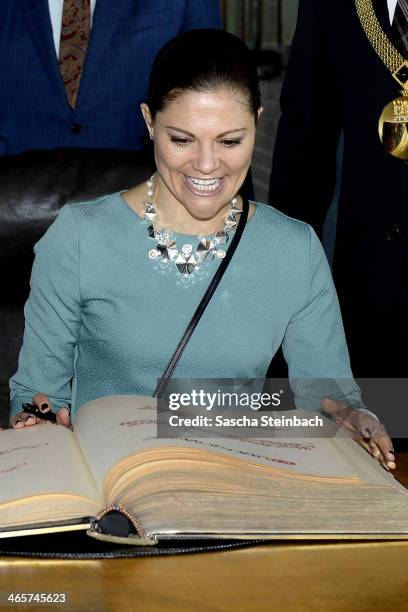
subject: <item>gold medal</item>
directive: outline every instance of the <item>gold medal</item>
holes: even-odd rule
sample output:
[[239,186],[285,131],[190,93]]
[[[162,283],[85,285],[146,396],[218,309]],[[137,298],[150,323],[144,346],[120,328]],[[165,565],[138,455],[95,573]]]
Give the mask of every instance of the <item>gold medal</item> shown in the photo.
[[371,44],[378,55],[390,71],[393,78],[402,86],[401,97],[397,98],[386,105],[379,119],[379,137],[387,152],[400,159],[408,160],[408,63],[389,40],[380,25],[372,5],[372,0],[355,0],[357,12],[362,26]]
[[408,160],[408,97],[404,96],[396,99],[391,102],[384,108],[379,121],[379,135],[382,143],[388,153],[400,159]]

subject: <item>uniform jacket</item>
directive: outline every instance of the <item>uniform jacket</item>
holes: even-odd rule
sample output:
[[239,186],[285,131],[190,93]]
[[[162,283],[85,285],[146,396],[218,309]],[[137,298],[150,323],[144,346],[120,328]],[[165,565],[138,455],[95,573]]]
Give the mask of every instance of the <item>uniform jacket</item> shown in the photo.
[[[336,171],[336,151],[340,131],[344,132],[344,151],[334,263],[334,276],[341,304],[354,373],[360,376],[406,376],[405,342],[408,338],[407,259],[407,245],[408,163],[392,157],[383,148],[378,135],[378,120],[385,105],[400,95],[400,87],[371,46],[361,26],[353,0],[300,0],[298,21],[281,98],[282,116],[279,126],[272,168],[270,198],[273,205],[290,215],[309,222],[320,232],[333,195]],[[383,29],[391,38],[391,29],[385,0],[374,0],[374,6]]]

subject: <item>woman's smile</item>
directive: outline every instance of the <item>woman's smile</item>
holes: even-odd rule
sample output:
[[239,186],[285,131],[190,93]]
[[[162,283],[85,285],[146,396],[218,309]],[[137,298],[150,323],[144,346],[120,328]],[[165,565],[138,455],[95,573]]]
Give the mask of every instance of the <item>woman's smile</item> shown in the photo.
[[192,194],[207,197],[218,195],[222,191],[224,184],[224,177],[218,178],[200,178],[191,176],[181,173],[182,176],[186,185]]

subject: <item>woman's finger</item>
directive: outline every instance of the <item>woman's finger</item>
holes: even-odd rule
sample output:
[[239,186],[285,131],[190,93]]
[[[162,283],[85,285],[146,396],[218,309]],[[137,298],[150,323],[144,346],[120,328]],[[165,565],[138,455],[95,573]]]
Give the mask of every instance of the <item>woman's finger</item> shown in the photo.
[[369,451],[372,455],[384,468],[388,470],[392,470],[396,468],[395,455],[392,449],[392,445],[391,441],[388,436],[383,437],[368,440],[369,447]]
[[367,440],[358,435],[354,435],[354,440],[368,452],[371,454],[371,448]]
[[376,443],[373,439],[370,439],[368,442],[372,456],[378,460],[381,456],[381,459],[383,456],[382,452]]
[[380,452],[383,459],[387,465],[388,469],[395,469],[396,465],[395,458],[395,454],[392,447],[392,442],[388,436],[382,436],[377,438],[372,439],[373,444],[377,447]]
[[16,415],[10,419],[10,424],[11,428],[17,429],[25,427],[33,426],[40,422],[40,419],[34,415],[25,412],[21,412]]
[[43,394],[36,394],[33,398],[33,402],[34,406],[36,406],[40,412],[45,413],[50,411],[52,407],[52,406],[51,402],[47,395]]
[[71,425],[70,411],[67,407],[63,407],[58,410],[58,411],[56,415],[56,424],[61,425],[69,428]]

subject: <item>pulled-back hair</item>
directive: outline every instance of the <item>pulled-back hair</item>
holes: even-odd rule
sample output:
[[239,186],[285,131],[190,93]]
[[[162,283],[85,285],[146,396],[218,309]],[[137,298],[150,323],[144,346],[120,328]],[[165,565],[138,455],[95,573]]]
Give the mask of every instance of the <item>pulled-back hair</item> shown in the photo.
[[152,68],[147,102],[153,119],[158,111],[163,110],[165,106],[187,91],[207,92],[225,88],[246,94],[249,108],[257,120],[257,112],[261,105],[260,91],[256,65],[251,52],[243,41],[237,37],[222,30],[208,29],[198,29],[186,32],[172,39],[165,44],[157,55]]

